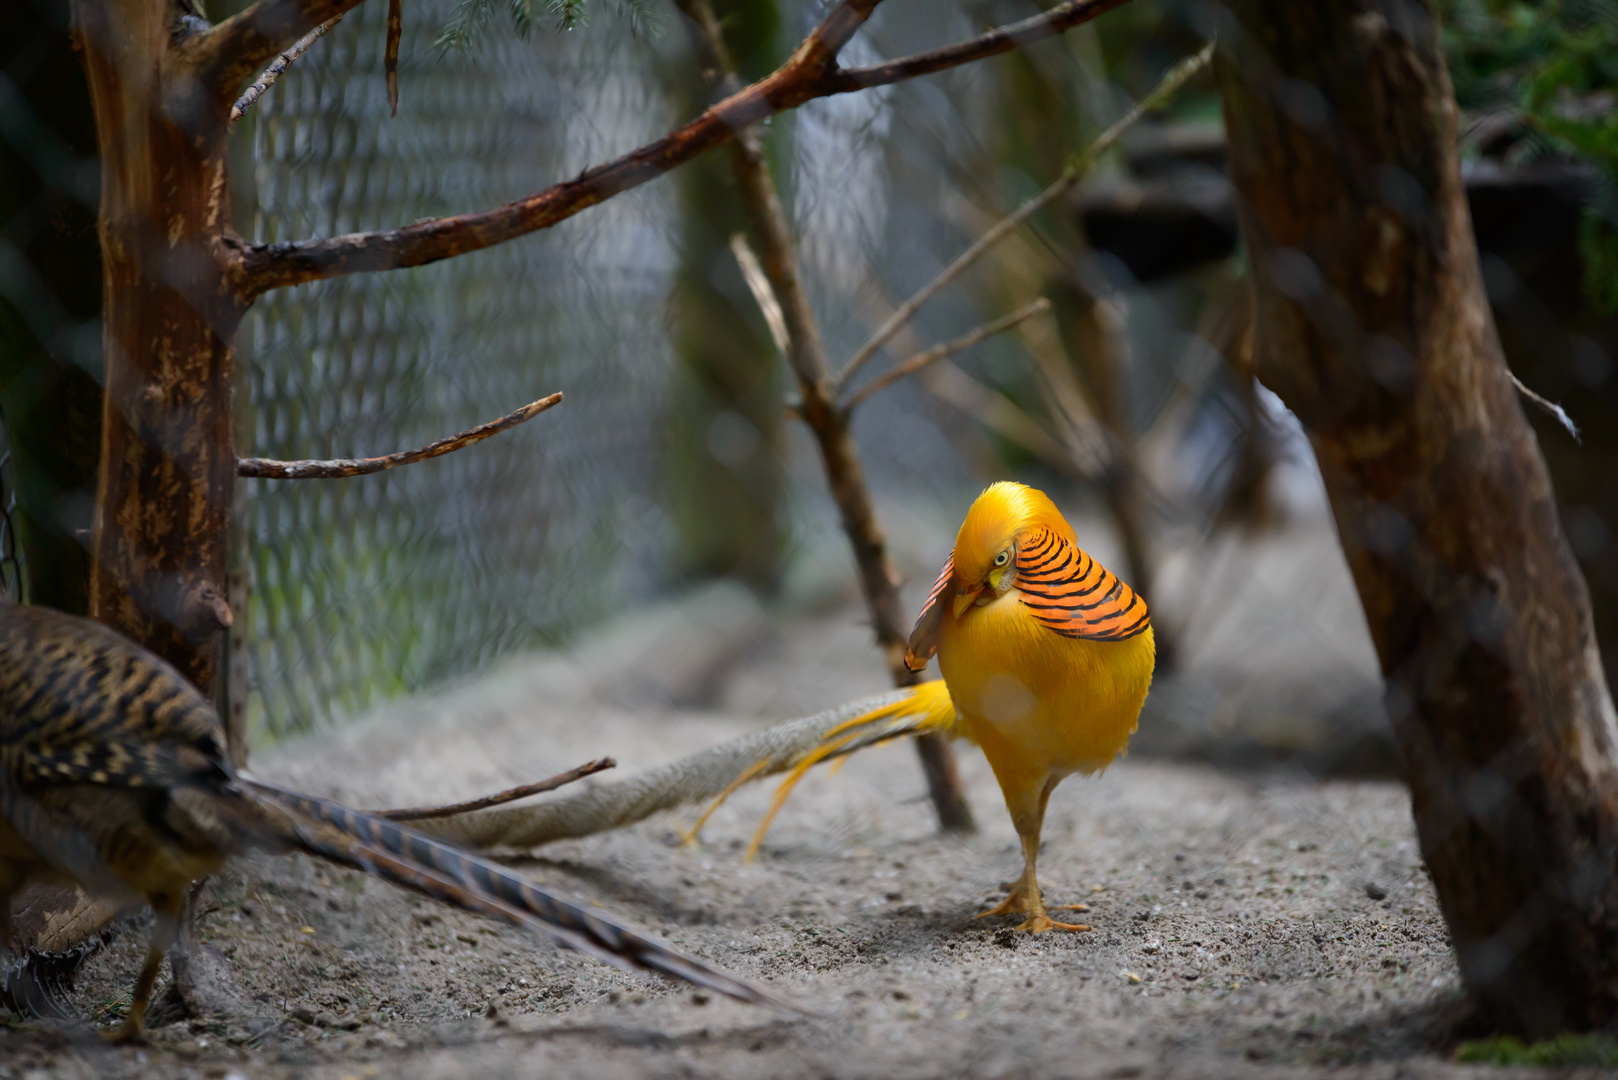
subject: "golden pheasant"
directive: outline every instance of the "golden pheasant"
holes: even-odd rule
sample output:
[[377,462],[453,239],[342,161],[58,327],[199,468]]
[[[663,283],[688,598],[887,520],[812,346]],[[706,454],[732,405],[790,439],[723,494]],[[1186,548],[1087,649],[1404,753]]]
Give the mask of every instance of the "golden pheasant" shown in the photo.
[[252,847],[300,851],[357,869],[455,906],[532,930],[559,946],[579,950],[621,968],[659,970],[742,1000],[779,1002],[768,991],[703,964],[529,883],[508,871],[395,822],[239,777],[224,756],[223,729],[212,706],[169,664],[96,622],[0,600],[0,954],[10,951],[10,897],[33,881],[67,881],[130,907],[150,905],[156,917],[148,954],[118,1039],[140,1039],[153,982],[174,935],[192,882],[216,872],[228,857]]
[[[1065,776],[1100,772],[1126,748],[1150,686],[1156,649],[1145,600],[1079,548],[1072,528],[1045,494],[1021,484],[1001,481],[987,488],[970,508],[952,551],[916,622],[906,651],[906,665],[919,672],[936,653],[943,680],[924,683],[829,729],[817,748],[800,757],[778,792],[754,846],[798,779],[816,762],[898,735],[937,731],[965,738],[981,747],[999,783],[1021,842],[1024,869],[1005,901],[982,916],[1016,913],[1026,916],[1018,928],[1036,933],[1052,929],[1086,930],[1090,927],[1050,919],[1035,875],[1039,838],[1049,795]],[[756,766],[743,780],[767,771]]]

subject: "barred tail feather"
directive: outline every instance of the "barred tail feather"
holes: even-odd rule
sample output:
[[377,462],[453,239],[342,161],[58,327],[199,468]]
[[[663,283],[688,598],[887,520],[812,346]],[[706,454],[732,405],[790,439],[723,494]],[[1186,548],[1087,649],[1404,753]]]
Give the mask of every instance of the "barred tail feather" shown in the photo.
[[626,779],[596,783],[537,805],[491,809],[415,822],[417,830],[475,850],[505,848],[525,850],[558,840],[577,838],[632,825],[657,813],[725,798],[746,782],[790,771],[801,773],[819,761],[840,758],[864,748],[901,736],[931,732],[957,734],[957,714],[943,681],[933,681],[839,706],[810,717],[784,722]]
[[658,813],[712,800],[732,787],[745,772],[758,780],[791,769],[826,739],[828,731],[911,699],[913,690],[905,689],[842,705],[815,715],[774,725],[632,777],[577,786],[566,794],[534,805],[496,808],[412,823],[416,830],[474,850],[508,849],[527,850],[559,840],[579,838],[631,825]]
[[400,824],[325,800],[241,779],[241,791],[279,824],[285,841],[313,855],[354,868],[469,911],[493,917],[540,934],[558,946],[579,951],[624,970],[655,970],[743,1001],[805,1011],[760,986],[715,969],[532,884],[505,869]]

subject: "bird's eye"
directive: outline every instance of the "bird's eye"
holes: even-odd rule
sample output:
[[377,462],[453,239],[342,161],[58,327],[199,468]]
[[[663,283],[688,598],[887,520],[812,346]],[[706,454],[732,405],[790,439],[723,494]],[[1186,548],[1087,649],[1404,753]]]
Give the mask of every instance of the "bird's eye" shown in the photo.
[[1009,560],[1009,553],[1005,551],[1001,551],[994,559],[994,565],[997,567],[1005,566]]

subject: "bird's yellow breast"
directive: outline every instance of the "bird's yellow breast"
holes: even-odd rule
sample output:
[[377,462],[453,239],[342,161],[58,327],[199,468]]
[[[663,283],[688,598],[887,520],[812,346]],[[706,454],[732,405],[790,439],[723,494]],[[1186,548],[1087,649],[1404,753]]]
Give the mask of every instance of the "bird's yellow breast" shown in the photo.
[[1101,770],[1123,750],[1134,730],[1151,681],[1156,649],[1151,629],[1122,641],[1097,641],[1065,637],[1033,619],[1014,588],[985,604],[967,609],[959,619],[948,613],[940,625],[937,655],[940,669],[968,735],[982,747],[999,775],[1010,769],[1042,784],[1046,776]]

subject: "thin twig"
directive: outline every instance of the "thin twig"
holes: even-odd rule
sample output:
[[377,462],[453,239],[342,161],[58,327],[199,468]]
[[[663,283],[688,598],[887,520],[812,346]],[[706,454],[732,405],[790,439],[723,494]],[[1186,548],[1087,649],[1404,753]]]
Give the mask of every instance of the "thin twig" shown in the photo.
[[451,816],[480,810],[554,790],[590,775],[617,767],[615,759],[608,757],[592,761],[539,782],[512,788],[495,794],[456,804],[375,811],[376,816],[398,821],[416,820]]
[[[579,176],[507,204],[470,213],[422,221],[397,229],[283,243],[243,245],[233,269],[237,293],[244,303],[269,290],[342,275],[410,267],[482,249],[549,227],[586,209],[646,183],[732,139],[756,123],[817,98],[861,90],[865,84],[836,65],[836,56],[881,0],[843,0],[773,74],[724,98],[690,123],[627,154],[584,171]],[[933,53],[894,62],[901,72],[888,82],[966,63],[1063,31],[1119,6],[1125,0],[1069,0],[1043,15]],[[351,0],[326,0],[347,5]]]
[[1525,385],[1514,373],[1510,373],[1512,381],[1519,393],[1559,422],[1575,442],[1582,445],[1581,432],[1563,407],[1545,398]]
[[341,21],[343,14],[338,14],[316,27],[279,55],[265,70],[258,79],[244,90],[231,109],[228,122],[233,125],[252,107],[284,73],[290,65],[302,56],[318,39],[329,31]]
[[757,257],[743,233],[736,233],[731,237],[730,245],[746,284],[760,309],[775,345],[783,356],[787,356],[790,342],[784,315],[779,302]]
[[262,458],[239,458],[237,464],[237,476],[251,478],[288,479],[342,478],[374,473],[444,455],[476,443],[521,424],[546,411],[563,400],[563,393],[555,393],[497,419],[416,449],[373,458],[287,461]]
[[894,83],[934,73],[1010,51],[1059,34],[1116,7],[1122,6],[1126,0],[1069,0],[1020,22],[997,28],[970,40],[882,63],[840,70],[836,76],[837,92],[846,92]]
[[1076,461],[1069,448],[1034,417],[997,390],[983,384],[952,363],[944,361],[922,375],[922,383],[928,392],[945,403],[971,416],[985,427],[1058,469],[1071,472],[1086,480],[1094,480],[1100,475],[1099,470],[1087,470]]
[[389,0],[386,28],[384,63],[385,76],[391,116],[396,117],[399,97],[398,86],[398,57],[402,31],[402,0]]
[[1050,301],[1041,297],[1017,311],[979,327],[958,338],[923,351],[880,375],[851,396],[844,407],[845,412],[850,412],[878,391],[939,361],[955,355],[990,337],[1004,332],[1032,317],[1050,311]]
[[1145,115],[1167,103],[1189,80],[1206,67],[1212,58],[1214,47],[1211,43],[1197,54],[1172,68],[1154,89],[1104,132],[1075,160],[1070,163],[1056,181],[986,231],[921,289],[898,307],[855,353],[835,379],[835,386],[842,387],[929,300],[958,277],[987,251],[1010,234],[1030,217],[1071,189],[1129,128]]

